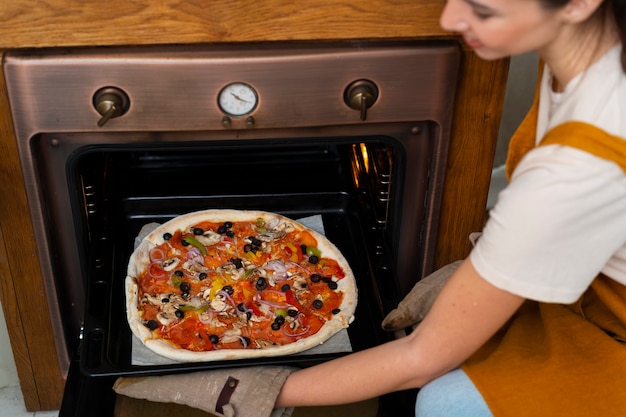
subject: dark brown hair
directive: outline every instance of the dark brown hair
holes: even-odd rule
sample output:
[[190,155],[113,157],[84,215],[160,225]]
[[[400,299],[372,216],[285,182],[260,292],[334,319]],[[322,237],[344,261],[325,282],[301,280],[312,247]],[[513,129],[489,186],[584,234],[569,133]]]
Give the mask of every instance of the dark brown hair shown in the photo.
[[[626,0],[604,0],[591,18],[592,19],[597,17],[607,21],[604,19],[612,18],[614,21],[622,47],[621,58],[622,69],[626,74]],[[565,6],[571,0],[540,0],[541,4],[546,8],[553,9]]]
[[604,0],[611,3],[612,12],[616,25],[621,42],[622,46],[621,61],[624,72],[626,72],[626,0]]

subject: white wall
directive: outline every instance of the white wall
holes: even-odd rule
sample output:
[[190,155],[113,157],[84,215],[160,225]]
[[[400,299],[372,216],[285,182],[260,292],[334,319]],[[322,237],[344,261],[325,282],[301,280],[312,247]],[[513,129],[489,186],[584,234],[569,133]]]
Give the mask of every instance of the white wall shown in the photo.
[[531,106],[533,101],[539,63],[538,56],[533,53],[528,53],[523,55],[511,57],[507,87],[505,95],[497,145],[487,204],[487,209],[492,209],[496,202],[498,194],[507,184],[505,172],[505,165],[509,142],[511,137]]
[[18,385],[19,382],[12,352],[2,308],[0,308],[0,388]]
[[507,87],[504,99],[503,109],[495,158],[494,167],[499,167],[505,163],[509,140],[513,134],[531,106],[533,101],[538,71],[539,59],[537,55],[533,53],[529,53],[512,57],[510,63]]

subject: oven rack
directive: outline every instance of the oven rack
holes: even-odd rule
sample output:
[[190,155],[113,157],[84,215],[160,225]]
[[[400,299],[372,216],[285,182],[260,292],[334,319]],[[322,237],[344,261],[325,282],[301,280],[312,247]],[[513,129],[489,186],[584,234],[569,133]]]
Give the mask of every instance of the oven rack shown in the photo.
[[[87,302],[79,354],[80,370],[85,376],[96,377],[157,375],[244,366],[269,365],[284,365],[304,367],[333,359],[346,353],[301,354],[276,357],[158,365],[133,365],[131,359],[132,333],[126,321],[124,286],[128,259],[132,251],[135,232],[115,242],[102,238],[98,242],[99,249],[92,251],[99,254],[90,261],[90,275],[87,280]],[[398,291],[393,291],[394,283],[390,273],[393,264],[387,256],[362,256],[371,253],[376,231],[364,229],[362,216],[357,211],[350,195],[341,192],[312,196],[291,195],[230,197],[225,200],[240,204],[239,208],[273,211],[294,219],[318,214],[322,216],[326,236],[339,248],[350,264],[356,278],[359,297],[354,321],[347,330],[353,350],[358,351],[390,340],[393,336],[381,330],[380,323],[387,308],[398,301],[389,297]],[[162,214],[150,213],[156,201],[150,198],[133,198],[125,200],[120,215],[126,225],[115,230],[138,231],[145,223],[166,221]],[[208,204],[205,198],[187,198],[184,205],[187,212],[196,210],[200,204]],[[309,205],[311,212],[302,211],[302,198],[317,202]],[[385,279],[384,292],[380,291],[377,274],[383,274]],[[158,206],[162,207],[175,202],[159,200]],[[267,203],[260,206],[252,206],[253,201]],[[224,204],[225,198],[213,197]],[[382,243],[378,242],[375,246],[379,248]],[[278,207],[288,208],[281,211]]]

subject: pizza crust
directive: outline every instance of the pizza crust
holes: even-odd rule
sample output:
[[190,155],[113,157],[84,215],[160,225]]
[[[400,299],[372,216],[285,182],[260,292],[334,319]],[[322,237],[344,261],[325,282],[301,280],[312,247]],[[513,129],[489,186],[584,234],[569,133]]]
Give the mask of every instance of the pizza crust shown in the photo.
[[[354,275],[346,259],[336,247],[323,235],[293,220],[281,215],[260,211],[220,210],[204,210],[183,215],[166,222],[147,235],[130,257],[125,286],[126,296],[127,318],[131,331],[148,349],[168,359],[183,362],[203,362],[225,360],[281,356],[299,353],[321,344],[346,327],[353,321],[357,302],[357,288]],[[198,352],[178,348],[165,340],[154,338],[151,331],[145,326],[139,312],[138,289],[137,278],[149,262],[149,254],[152,249],[164,242],[163,233],[178,230],[185,230],[194,225],[206,221],[214,221],[218,222],[229,221],[235,222],[254,221],[259,218],[266,220],[277,218],[290,223],[299,230],[305,230],[313,235],[318,243],[318,247],[325,256],[336,260],[345,273],[345,277],[337,281],[338,286],[337,291],[342,291],[344,296],[340,311],[322,326],[317,333],[289,344],[258,349],[224,349]]]

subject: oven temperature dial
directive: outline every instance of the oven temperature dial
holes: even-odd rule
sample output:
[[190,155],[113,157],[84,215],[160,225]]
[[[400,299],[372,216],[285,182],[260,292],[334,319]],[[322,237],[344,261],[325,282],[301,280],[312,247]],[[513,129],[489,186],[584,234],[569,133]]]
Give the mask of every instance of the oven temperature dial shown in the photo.
[[368,109],[377,101],[378,95],[378,89],[375,83],[369,80],[357,80],[350,84],[346,89],[344,93],[344,101],[349,107],[360,112],[360,119],[365,122]]
[[115,87],[106,87],[99,90],[94,94],[93,101],[93,106],[101,116],[97,123],[98,127],[102,127],[111,119],[124,115],[128,110],[130,105],[130,101],[126,93],[120,89]]
[[237,82],[226,85],[220,92],[218,98],[218,103],[221,110],[229,116],[238,117],[244,116],[252,112],[256,107],[258,103],[258,97],[257,93],[253,87],[245,83],[240,82]]

